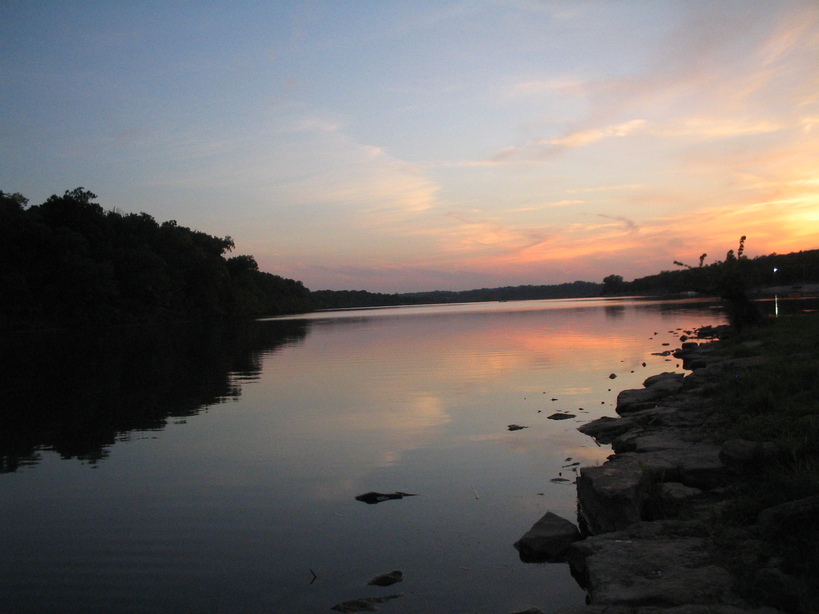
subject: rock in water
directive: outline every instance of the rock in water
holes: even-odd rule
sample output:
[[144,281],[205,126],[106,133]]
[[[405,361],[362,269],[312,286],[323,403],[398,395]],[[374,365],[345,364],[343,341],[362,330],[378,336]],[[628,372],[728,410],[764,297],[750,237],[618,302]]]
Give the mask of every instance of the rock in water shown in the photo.
[[508,430],[513,431],[524,429],[529,427],[512,424],[508,426]]
[[394,571],[376,576],[369,581],[367,585],[385,586],[389,586],[403,580],[403,572],[396,570]]
[[577,416],[572,414],[566,413],[561,413],[557,412],[547,417],[547,419],[554,420],[562,420],[571,419]]
[[381,597],[372,597],[356,599],[337,604],[331,607],[332,610],[346,613],[363,612],[374,612],[379,610],[378,604],[403,596],[402,594],[394,594]]
[[571,522],[552,513],[548,512],[537,522],[532,527],[514,546],[519,552],[521,560],[525,562],[554,562],[562,560],[563,556],[573,542],[581,539],[581,535],[577,527]]
[[391,500],[402,499],[403,497],[416,496],[416,494],[400,492],[390,493],[369,492],[355,497],[356,500],[370,504],[376,504],[384,501]]

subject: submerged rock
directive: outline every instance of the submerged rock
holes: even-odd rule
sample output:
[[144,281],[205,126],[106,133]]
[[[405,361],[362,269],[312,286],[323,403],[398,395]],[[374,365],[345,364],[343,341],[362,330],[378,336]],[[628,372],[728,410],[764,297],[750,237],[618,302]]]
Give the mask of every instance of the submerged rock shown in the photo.
[[329,609],[345,613],[364,612],[374,612],[379,610],[378,604],[401,597],[404,594],[395,594],[379,597],[370,597],[351,600],[334,605]]
[[562,413],[558,412],[551,415],[547,417],[547,419],[554,420],[562,420],[571,419],[576,417],[576,415],[568,413]]
[[523,430],[522,429],[528,428],[527,426],[523,426],[515,424],[511,424],[507,427],[509,431]]
[[387,586],[403,581],[403,572],[396,570],[391,572],[379,575],[372,578],[368,583],[368,585]]
[[519,552],[521,560],[525,562],[553,562],[563,560],[563,556],[571,544],[582,537],[577,527],[571,522],[549,511],[540,519],[532,527],[514,546]]
[[355,497],[356,500],[369,504],[376,504],[384,501],[401,499],[405,497],[416,496],[416,494],[400,492],[389,493],[369,492]]

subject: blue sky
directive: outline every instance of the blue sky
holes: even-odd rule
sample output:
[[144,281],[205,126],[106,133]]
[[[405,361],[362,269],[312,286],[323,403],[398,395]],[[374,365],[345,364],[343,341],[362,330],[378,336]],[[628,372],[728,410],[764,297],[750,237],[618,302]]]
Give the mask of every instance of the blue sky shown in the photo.
[[81,185],[95,192],[104,208],[149,214],[219,236],[231,235],[238,253],[253,254],[263,270],[302,280],[311,289],[362,289],[387,292],[600,280],[611,272],[629,279],[673,267],[673,260],[719,259],[746,234],[748,255],[819,248],[819,2],[780,0],[645,1],[295,2],[49,2],[5,0],[0,9],[0,190],[24,193],[33,203]]

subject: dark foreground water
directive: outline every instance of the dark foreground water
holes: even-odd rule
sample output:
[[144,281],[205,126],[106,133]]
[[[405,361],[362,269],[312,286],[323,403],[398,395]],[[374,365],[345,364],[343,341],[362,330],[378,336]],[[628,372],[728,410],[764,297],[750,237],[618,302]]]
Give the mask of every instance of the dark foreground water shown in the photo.
[[[546,611],[585,600],[564,564],[523,564],[512,544],[547,511],[575,519],[574,464],[600,464],[609,453],[575,430],[582,422],[611,414],[618,390],[639,386],[649,374],[680,369],[677,361],[661,353],[678,346],[682,331],[723,321],[722,311],[706,301],[653,302],[618,299],[493,303],[335,312],[228,328],[132,329],[57,336],[44,334],[10,338],[3,341],[0,512],[0,612],[175,612],[230,613],[329,612],[332,605],[355,598],[404,593],[379,607],[384,614],[481,612],[504,613],[536,606]],[[414,496],[369,506],[354,498],[369,491],[418,493]],[[394,570],[403,571],[404,581],[386,589],[366,585],[370,577]],[[574,419],[549,420],[555,412],[572,413]],[[529,427],[509,432],[510,423]]]

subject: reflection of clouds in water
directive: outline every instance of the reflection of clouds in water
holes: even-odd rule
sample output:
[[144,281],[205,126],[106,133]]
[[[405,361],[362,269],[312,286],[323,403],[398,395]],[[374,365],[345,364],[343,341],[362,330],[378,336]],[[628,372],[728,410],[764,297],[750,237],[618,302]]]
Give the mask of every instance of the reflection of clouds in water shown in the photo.
[[[269,436],[256,443],[260,446],[275,450],[281,459],[275,480],[284,480],[314,499],[330,500],[348,497],[358,489],[412,489],[411,483],[394,486],[373,484],[364,487],[361,482],[374,468],[387,467],[398,463],[405,452],[420,448],[439,437],[441,427],[452,420],[443,402],[439,397],[424,393],[387,397],[382,391],[370,390],[368,396],[386,399],[383,403],[364,400],[353,409],[340,405],[337,411],[325,413],[318,418],[313,412],[289,412],[286,429],[277,426],[270,429]],[[251,448],[255,442],[246,442]]]
[[598,391],[591,387],[585,386],[583,387],[561,387],[560,390],[562,394],[569,395],[574,395],[589,394]]
[[377,433],[378,437],[368,440],[368,462],[374,466],[385,466],[393,464],[398,461],[404,452],[422,447],[424,443],[435,438],[439,432],[439,427],[450,422],[452,417],[447,413],[441,398],[423,394],[416,397],[393,400],[383,405],[383,410],[376,412],[359,412],[340,416],[337,425],[346,432]]
[[601,446],[596,444],[593,439],[589,437],[589,445],[580,447],[577,446],[565,449],[566,457],[571,457],[574,461],[578,461],[581,463],[580,467],[587,466],[591,466],[603,464],[607,458],[613,454],[613,452],[610,446]]
[[[455,449],[469,456],[481,442],[495,449],[508,451],[550,478],[567,455],[584,464],[601,463],[611,452],[576,432],[577,426],[611,411],[612,399],[620,389],[640,384],[624,370],[627,363],[644,360],[658,341],[647,341],[649,327],[661,326],[662,314],[627,309],[625,319],[613,322],[599,309],[557,310],[546,313],[514,313],[498,319],[483,316],[374,318],[363,322],[319,326],[300,345],[267,357],[263,379],[247,388],[264,388],[263,399],[275,399],[278,415],[270,419],[269,440],[261,444],[276,451],[292,481],[316,498],[343,498],[360,494],[355,490],[413,491],[418,485],[391,482],[397,474],[407,480],[403,466],[410,452],[427,449],[436,454]],[[578,419],[558,422],[545,419],[553,410],[577,413]],[[523,424],[531,428],[510,434],[507,424]],[[608,377],[613,370],[624,376],[613,383]]]

